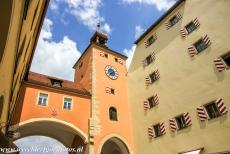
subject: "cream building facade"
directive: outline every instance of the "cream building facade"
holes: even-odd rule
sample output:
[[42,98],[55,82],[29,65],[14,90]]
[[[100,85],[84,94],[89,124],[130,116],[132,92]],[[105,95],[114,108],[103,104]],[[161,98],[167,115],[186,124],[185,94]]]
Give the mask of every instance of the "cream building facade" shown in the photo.
[[129,100],[131,108],[133,126],[135,150],[136,154],[167,154],[186,153],[190,152],[206,154],[215,153],[230,153],[230,122],[228,110],[230,109],[230,73],[229,69],[230,61],[230,48],[229,41],[230,33],[229,29],[230,25],[230,13],[229,11],[230,1],[226,0],[180,0],[157,21],[135,42],[136,48],[128,73],[128,80]]
[[0,37],[0,125],[0,139],[0,148],[1,146],[5,147],[7,143],[6,143],[4,135],[8,126],[10,125],[10,119],[12,118],[12,114],[15,107],[15,103],[24,77],[29,68],[38,38],[39,34],[48,5],[49,1],[47,0],[38,1],[26,0],[4,0],[0,2],[0,9],[1,11],[0,16],[1,20]]

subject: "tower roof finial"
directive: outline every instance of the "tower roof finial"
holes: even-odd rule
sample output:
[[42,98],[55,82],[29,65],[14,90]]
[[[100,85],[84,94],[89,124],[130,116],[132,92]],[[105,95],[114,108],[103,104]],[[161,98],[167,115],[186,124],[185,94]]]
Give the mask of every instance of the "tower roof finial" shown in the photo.
[[99,31],[100,29],[100,21],[97,22],[97,26],[96,30]]

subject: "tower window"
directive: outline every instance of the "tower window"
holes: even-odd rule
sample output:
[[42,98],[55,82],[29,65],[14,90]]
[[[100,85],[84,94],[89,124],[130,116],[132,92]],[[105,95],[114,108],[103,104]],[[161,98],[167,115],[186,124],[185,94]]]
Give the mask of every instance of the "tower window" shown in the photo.
[[118,63],[118,58],[114,58],[116,63],[117,61]]
[[111,88],[111,94],[115,94],[115,89]]
[[81,78],[83,78],[83,75],[81,75]]
[[148,46],[149,46],[154,43],[156,39],[155,40],[154,36],[150,36],[152,37],[148,38],[147,42]]
[[81,62],[79,66],[79,70],[83,65],[83,62]]
[[48,100],[48,94],[44,93],[40,93],[39,96],[38,101],[38,105],[45,106],[47,106]]
[[222,57],[222,58],[227,66],[230,67],[230,52],[229,52],[223,56]]
[[179,19],[176,15],[170,19],[169,21],[172,27],[174,25],[179,21]]
[[105,53],[104,56],[106,58],[108,58],[108,54]]
[[205,49],[207,48],[207,46],[203,40],[201,39],[193,45],[195,46],[195,47],[198,53],[199,53]]
[[220,116],[221,115],[219,111],[215,102],[214,101],[208,104],[204,105],[206,111],[210,119],[212,119]]
[[153,126],[154,131],[155,135],[155,137],[158,137],[164,134],[161,133],[160,124],[159,122],[158,124],[154,125]]
[[112,107],[110,107],[109,110],[109,116],[110,120],[114,121],[118,121],[117,116],[117,112],[116,108]]
[[194,23],[195,22],[190,22],[189,24],[185,26],[186,30],[187,30],[188,34],[195,30],[197,27]]
[[187,127],[184,116],[182,115],[179,116],[175,118],[177,123],[177,124],[179,130]]
[[72,108],[72,99],[70,98],[64,98],[63,109],[71,110]]
[[51,79],[52,86],[57,87],[62,87],[62,81],[60,80],[55,79]]

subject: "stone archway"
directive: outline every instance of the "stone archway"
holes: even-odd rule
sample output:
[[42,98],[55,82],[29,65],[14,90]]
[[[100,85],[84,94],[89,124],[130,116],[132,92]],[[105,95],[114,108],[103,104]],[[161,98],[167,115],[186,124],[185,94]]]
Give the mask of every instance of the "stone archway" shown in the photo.
[[116,137],[112,137],[105,142],[104,143],[102,146],[100,154],[130,154],[130,153],[128,149],[126,144],[120,139]]
[[87,135],[79,129],[73,125],[64,121],[53,118],[35,118],[19,123],[17,130],[17,131],[21,133],[20,138],[16,139],[24,138],[24,137],[37,135],[42,136],[46,136],[57,140],[62,143],[65,147],[70,148],[76,148],[84,146],[83,147],[83,152],[80,152],[80,154],[87,153],[86,147],[87,141]]

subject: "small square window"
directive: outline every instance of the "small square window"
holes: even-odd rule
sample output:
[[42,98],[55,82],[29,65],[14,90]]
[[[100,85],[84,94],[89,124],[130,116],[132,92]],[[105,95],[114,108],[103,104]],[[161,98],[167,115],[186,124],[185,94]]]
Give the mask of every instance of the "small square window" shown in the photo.
[[207,46],[201,38],[200,40],[195,43],[194,45],[198,53],[199,53],[205,49],[207,48]]
[[162,135],[160,127],[160,124],[157,124],[153,126],[154,132],[155,133],[155,137],[158,137]]
[[206,111],[210,119],[212,119],[220,116],[221,115],[219,111],[215,102],[214,101],[208,104],[204,105]]
[[155,38],[152,36],[149,38],[148,38],[147,42],[148,46],[149,46],[155,42]]
[[188,34],[195,30],[197,27],[194,23],[195,22],[190,22],[189,24],[185,26],[186,30],[187,30]]
[[81,62],[79,66],[79,70],[83,65],[83,62]]
[[72,106],[72,99],[70,98],[64,98],[63,110],[64,109],[71,110]]
[[179,20],[177,16],[176,15],[169,20],[169,21],[171,25],[172,26],[176,24]]
[[223,56],[222,57],[222,58],[227,66],[230,67],[230,52],[229,52]]
[[179,130],[187,127],[185,120],[183,115],[181,115],[175,118],[177,123],[178,128]]
[[104,57],[107,58],[108,58],[108,54],[104,54]]
[[61,80],[51,79],[52,86],[58,87],[62,87],[62,81]]
[[115,89],[111,88],[111,94],[115,94]]
[[47,106],[48,98],[48,94],[42,93],[39,94],[38,105],[44,106]]
[[155,82],[157,79],[157,77],[156,72],[153,72],[153,73],[149,75],[151,80],[151,83]]
[[156,105],[154,100],[154,96],[153,96],[149,98],[148,99],[150,109],[151,108],[152,108]]
[[153,60],[150,54],[146,59],[148,65],[153,62]]
[[117,61],[118,63],[118,58],[114,58],[116,63]]

